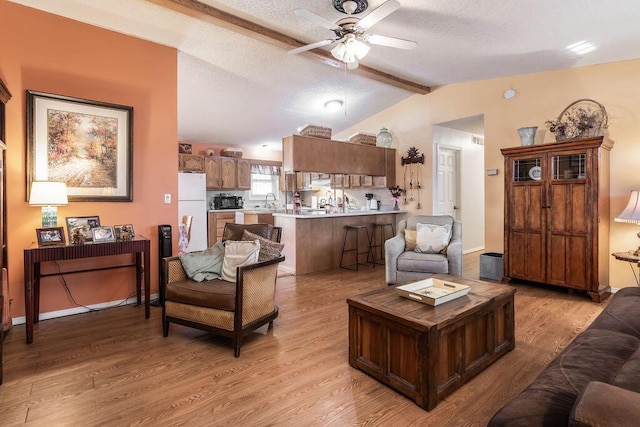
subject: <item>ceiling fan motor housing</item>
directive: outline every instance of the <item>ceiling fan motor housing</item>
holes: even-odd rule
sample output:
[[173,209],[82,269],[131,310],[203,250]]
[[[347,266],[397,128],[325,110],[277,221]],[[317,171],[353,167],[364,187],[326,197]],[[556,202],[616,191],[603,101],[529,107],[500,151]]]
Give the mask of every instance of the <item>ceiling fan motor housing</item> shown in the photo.
[[333,5],[335,9],[342,13],[349,14],[357,14],[362,12],[366,10],[368,6],[368,2],[365,0],[333,0]]

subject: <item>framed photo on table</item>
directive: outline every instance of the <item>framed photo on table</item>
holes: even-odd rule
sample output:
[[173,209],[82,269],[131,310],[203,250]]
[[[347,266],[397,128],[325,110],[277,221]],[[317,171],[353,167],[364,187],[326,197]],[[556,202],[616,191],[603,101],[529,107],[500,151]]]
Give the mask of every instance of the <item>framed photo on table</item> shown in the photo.
[[65,245],[65,237],[63,227],[50,227],[48,228],[37,228],[36,231],[38,244],[39,246],[58,245]]
[[93,240],[93,234],[92,229],[100,226],[100,221],[99,216],[85,216],[83,217],[65,217],[66,221],[69,241],[70,244],[74,244],[91,243]]
[[113,227],[109,226],[103,226],[97,227],[92,229],[93,239],[93,243],[114,242],[115,240],[114,231]]
[[126,241],[133,240],[135,236],[134,229],[132,224],[124,224],[122,225],[115,225],[114,228],[115,235],[115,239],[121,241]]
[[69,201],[132,201],[132,135],[133,107],[113,104],[39,92],[28,90],[27,95],[27,201],[32,181],[53,181],[66,183]]

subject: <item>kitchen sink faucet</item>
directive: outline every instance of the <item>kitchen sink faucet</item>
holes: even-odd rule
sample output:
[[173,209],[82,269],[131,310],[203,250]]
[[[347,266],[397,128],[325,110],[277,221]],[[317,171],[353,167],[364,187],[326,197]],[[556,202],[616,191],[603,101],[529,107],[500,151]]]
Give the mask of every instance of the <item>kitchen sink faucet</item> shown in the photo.
[[274,205],[276,203],[277,199],[274,193],[267,193],[265,197],[265,203],[264,208],[268,208],[268,199],[269,195],[273,196],[274,201]]

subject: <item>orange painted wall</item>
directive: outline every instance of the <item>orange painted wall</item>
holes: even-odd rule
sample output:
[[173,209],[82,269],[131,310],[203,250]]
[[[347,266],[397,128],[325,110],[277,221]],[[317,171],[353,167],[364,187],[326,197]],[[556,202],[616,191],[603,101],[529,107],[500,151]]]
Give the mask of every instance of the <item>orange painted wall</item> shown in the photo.
[[[26,89],[123,105],[133,106],[133,202],[72,202],[58,209],[58,226],[63,225],[65,216],[99,215],[102,225],[129,223],[134,225],[136,233],[150,238],[152,243],[150,276],[152,293],[158,291],[157,224],[177,224],[177,163],[176,159],[177,123],[177,50],[0,0],[0,15],[3,19],[0,28],[0,76],[13,95],[6,107],[7,178],[8,264],[12,318],[24,316],[23,271],[23,249],[35,241],[35,228],[40,226],[40,209],[30,207],[26,201]],[[86,305],[123,299],[135,291],[134,268],[65,275],[66,283],[77,302]],[[66,294],[60,277],[42,279],[41,313],[76,307]],[[111,257],[73,263],[72,268],[132,262],[132,256],[122,256],[120,260]],[[173,204],[163,204],[163,193],[172,193]],[[174,254],[178,247],[174,241]]]

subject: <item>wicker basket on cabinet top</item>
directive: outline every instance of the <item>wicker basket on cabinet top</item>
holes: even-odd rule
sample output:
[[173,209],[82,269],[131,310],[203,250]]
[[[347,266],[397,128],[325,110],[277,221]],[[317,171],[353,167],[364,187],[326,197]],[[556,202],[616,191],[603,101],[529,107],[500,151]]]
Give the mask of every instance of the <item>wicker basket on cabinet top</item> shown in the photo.
[[329,127],[321,125],[315,125],[307,124],[299,133],[304,136],[315,137],[320,138],[331,139],[332,129]]

